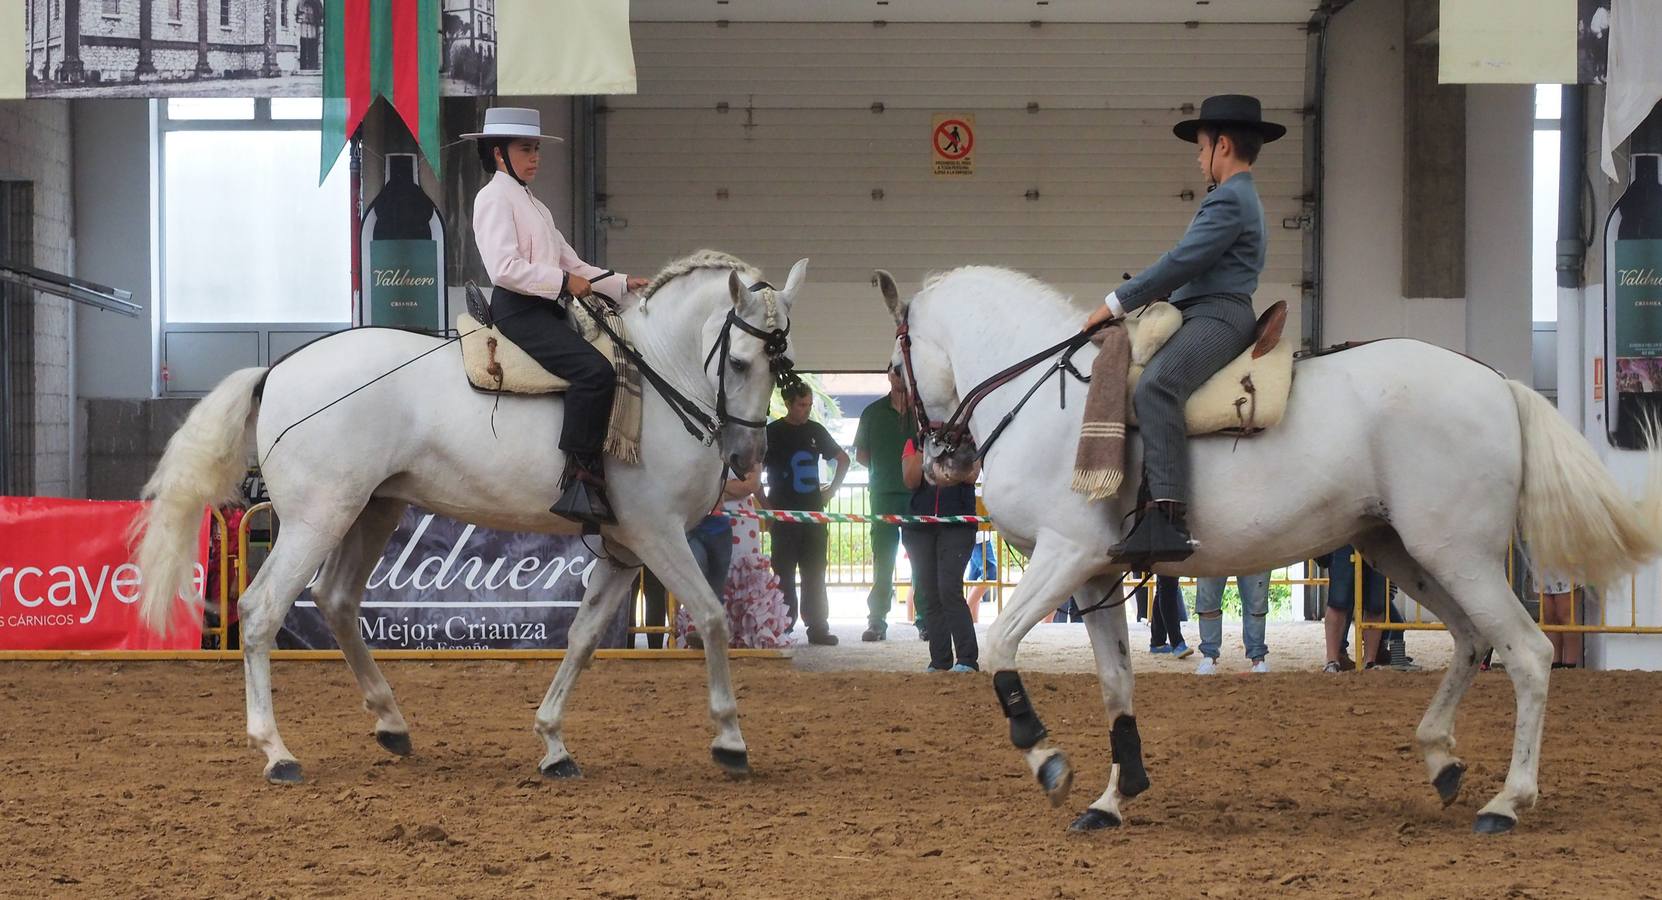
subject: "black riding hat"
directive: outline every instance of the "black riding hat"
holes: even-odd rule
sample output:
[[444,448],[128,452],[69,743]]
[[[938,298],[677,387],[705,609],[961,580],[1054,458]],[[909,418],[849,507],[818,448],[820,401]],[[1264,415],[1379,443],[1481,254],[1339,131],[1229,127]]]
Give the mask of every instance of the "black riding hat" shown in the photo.
[[1284,136],[1287,130],[1284,125],[1263,121],[1261,103],[1257,98],[1245,95],[1220,95],[1207,98],[1203,103],[1197,118],[1180,122],[1172,128],[1175,135],[1186,142],[1198,143],[1198,130],[1204,125],[1224,126],[1251,130],[1257,132],[1267,144]]

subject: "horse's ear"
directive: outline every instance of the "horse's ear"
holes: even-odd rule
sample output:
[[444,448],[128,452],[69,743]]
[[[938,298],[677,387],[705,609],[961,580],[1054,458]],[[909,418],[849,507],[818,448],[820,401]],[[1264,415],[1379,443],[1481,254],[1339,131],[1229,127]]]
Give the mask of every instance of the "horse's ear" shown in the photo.
[[729,276],[729,290],[733,304],[737,307],[742,307],[745,299],[751,294],[737,270],[732,270]]
[[907,304],[900,299],[895,279],[888,271],[879,269],[874,271],[872,283],[878,287],[889,310],[898,324],[906,318]]
[[803,257],[795,263],[788,274],[785,286],[779,293],[782,301],[788,310],[793,306],[805,281],[809,260]]

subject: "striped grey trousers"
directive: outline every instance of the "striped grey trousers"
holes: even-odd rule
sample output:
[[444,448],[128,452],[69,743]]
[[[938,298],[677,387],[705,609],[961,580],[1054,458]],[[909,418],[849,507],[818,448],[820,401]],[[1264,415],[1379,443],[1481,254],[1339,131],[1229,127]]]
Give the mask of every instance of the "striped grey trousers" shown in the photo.
[[1189,465],[1184,407],[1191,394],[1250,345],[1254,337],[1256,320],[1250,301],[1238,297],[1210,296],[1182,302],[1183,324],[1151,360],[1140,379],[1133,397],[1144,449],[1144,477],[1152,499],[1188,503]]

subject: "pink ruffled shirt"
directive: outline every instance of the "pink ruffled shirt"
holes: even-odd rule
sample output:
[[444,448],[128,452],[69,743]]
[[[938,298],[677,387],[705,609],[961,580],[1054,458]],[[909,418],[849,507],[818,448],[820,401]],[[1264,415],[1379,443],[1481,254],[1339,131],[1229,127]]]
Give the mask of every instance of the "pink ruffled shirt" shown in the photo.
[[[505,172],[498,172],[480,191],[475,199],[472,223],[476,244],[493,285],[522,294],[552,298],[558,297],[566,272],[592,280],[606,271],[582,260],[560,233],[548,208],[533,196],[530,190]],[[615,299],[624,297],[627,276],[620,273],[593,284],[594,289]]]

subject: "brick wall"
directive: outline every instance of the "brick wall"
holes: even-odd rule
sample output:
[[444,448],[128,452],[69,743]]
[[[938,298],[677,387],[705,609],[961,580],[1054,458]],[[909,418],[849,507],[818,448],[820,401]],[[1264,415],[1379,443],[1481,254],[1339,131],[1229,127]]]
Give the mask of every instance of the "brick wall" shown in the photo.
[[[73,221],[71,186],[70,117],[67,101],[0,101],[0,179],[30,181],[34,186],[34,266],[67,273]],[[67,497],[75,488],[72,472],[72,311],[68,300],[46,295],[36,295],[34,325],[33,432],[34,494]]]

